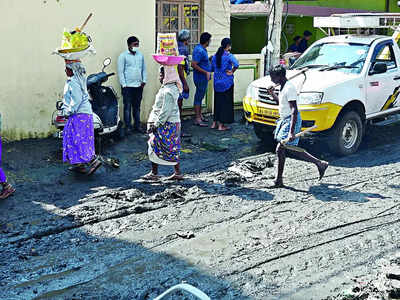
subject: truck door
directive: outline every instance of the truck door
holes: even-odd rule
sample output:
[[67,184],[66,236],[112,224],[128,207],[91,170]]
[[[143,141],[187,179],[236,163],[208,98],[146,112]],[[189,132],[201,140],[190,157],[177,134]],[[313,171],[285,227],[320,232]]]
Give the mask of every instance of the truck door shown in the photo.
[[[367,104],[366,106],[367,114],[377,113],[400,105],[400,97],[398,97],[400,92],[400,74],[399,67],[397,64],[392,41],[386,41],[377,45],[374,50],[366,79],[366,94]],[[387,66],[387,72],[380,74],[371,74],[372,71],[376,63],[385,63]]]

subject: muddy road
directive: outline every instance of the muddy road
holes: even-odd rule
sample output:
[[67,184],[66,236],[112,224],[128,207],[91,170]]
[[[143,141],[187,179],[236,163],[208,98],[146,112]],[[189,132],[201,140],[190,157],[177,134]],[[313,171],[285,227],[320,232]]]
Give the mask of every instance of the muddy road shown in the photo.
[[[219,132],[201,128],[189,127],[194,136],[183,144],[182,168],[187,178],[182,182],[143,183],[139,178],[148,172],[149,164],[146,154],[146,136],[133,135],[120,142],[108,142],[104,149],[105,156],[120,158],[120,169],[104,167],[91,178],[69,174],[61,163],[60,142],[54,139],[4,144],[4,167],[18,190],[16,195],[0,203],[0,299],[151,299],[175,284],[186,282],[200,288],[213,299],[326,299],[352,287],[353,279],[380,272],[379,260],[395,258],[399,251],[400,239],[399,191],[400,187],[400,124],[384,128],[371,128],[361,150],[356,154],[342,159],[327,153],[324,145],[303,143],[307,149],[331,163],[323,182],[317,182],[318,173],[314,166],[289,159],[285,173],[286,189],[272,190],[267,187],[274,173],[272,148],[258,141],[250,127],[236,122],[231,132]],[[182,294],[175,294],[168,299],[193,299]],[[167,175],[172,171],[165,166],[160,173]]]

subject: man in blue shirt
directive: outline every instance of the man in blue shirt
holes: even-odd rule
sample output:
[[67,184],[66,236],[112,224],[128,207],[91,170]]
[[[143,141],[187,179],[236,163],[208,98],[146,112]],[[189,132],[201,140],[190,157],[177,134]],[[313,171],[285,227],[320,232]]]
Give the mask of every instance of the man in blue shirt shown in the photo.
[[[143,92],[143,90],[146,84],[147,78],[146,68],[144,58],[141,52],[139,52],[139,39],[133,36],[127,39],[128,50],[124,52],[119,56],[118,63],[118,73],[119,79],[122,89],[124,108],[124,115],[125,129],[127,134],[131,133],[134,130],[138,132],[144,133],[140,127],[140,109]],[[134,128],[132,128],[131,119],[131,114],[133,114],[134,122]]]
[[299,52],[299,46],[301,41],[301,37],[299,36],[297,36],[293,38],[294,43],[289,47],[289,52],[293,52],[294,53]]
[[303,53],[305,52],[308,47],[308,42],[310,39],[312,35],[313,34],[309,31],[307,29],[304,33],[304,35],[300,42],[299,46],[298,47],[298,52]]
[[179,96],[178,100],[178,104],[180,112],[181,124],[181,137],[190,137],[191,135],[183,131],[182,109],[183,105],[183,100],[189,98],[189,92],[190,92],[188,84],[186,78],[189,74],[189,48],[188,48],[190,37],[190,30],[182,29],[178,35],[178,47],[179,55],[185,56],[185,60],[181,62],[178,66],[178,72],[183,88],[183,92]]
[[194,109],[196,114],[195,125],[203,127],[207,127],[208,126],[205,122],[209,121],[202,117],[201,109],[203,98],[205,97],[209,80],[211,79],[211,67],[210,60],[208,56],[207,48],[210,44],[212,35],[206,32],[201,34],[200,39],[200,44],[196,45],[193,51],[192,58],[192,66],[194,70],[193,79],[196,87],[196,91],[194,99]]

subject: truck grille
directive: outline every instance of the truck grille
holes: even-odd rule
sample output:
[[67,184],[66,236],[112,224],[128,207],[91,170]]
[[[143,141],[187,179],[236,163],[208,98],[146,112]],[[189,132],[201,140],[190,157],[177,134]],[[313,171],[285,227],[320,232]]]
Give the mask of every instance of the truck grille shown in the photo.
[[[277,105],[279,103],[276,103],[270,95],[269,96],[266,88],[259,88],[258,92],[259,100],[260,102],[269,104],[273,105]],[[279,94],[279,89],[274,90]]]

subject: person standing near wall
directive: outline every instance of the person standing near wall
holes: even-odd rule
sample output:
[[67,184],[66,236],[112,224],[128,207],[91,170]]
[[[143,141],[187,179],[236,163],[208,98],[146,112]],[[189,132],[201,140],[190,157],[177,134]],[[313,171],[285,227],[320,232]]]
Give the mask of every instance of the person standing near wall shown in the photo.
[[195,120],[194,124],[203,127],[207,127],[208,120],[203,117],[201,112],[202,102],[206,94],[207,90],[208,82],[211,78],[211,72],[210,60],[208,56],[207,48],[210,44],[212,35],[207,32],[203,32],[200,37],[200,44],[196,45],[193,51],[192,58],[192,66],[194,70],[194,76],[193,74],[194,83],[196,87],[196,91],[194,99]]
[[229,124],[234,122],[234,72],[239,68],[239,63],[235,57],[230,53],[232,44],[231,40],[228,38],[224,38],[217,52],[213,57],[212,62],[212,72],[214,72],[214,121],[211,128],[216,129],[218,124],[218,130],[221,131],[229,130],[230,128],[225,126],[225,124]]
[[[147,81],[147,75],[144,57],[139,50],[140,41],[137,37],[132,36],[127,39],[128,50],[124,52],[119,56],[118,63],[118,73],[120,84],[122,88],[122,92],[124,108],[124,118],[126,135],[134,131],[144,133],[141,129],[140,124],[140,109],[143,93],[143,91]],[[131,122],[132,118],[132,113],[134,120],[134,125],[133,128]]]
[[183,132],[182,123],[182,116],[183,118],[182,112],[183,100],[189,98],[189,94],[190,92],[188,84],[186,78],[189,73],[189,59],[188,61],[189,54],[189,50],[188,46],[190,38],[190,31],[185,29],[184,29],[179,32],[178,37],[178,47],[179,55],[186,57],[178,66],[178,71],[179,77],[181,81],[183,89],[183,92],[179,95],[178,104],[180,112],[181,124],[181,137],[190,137],[191,135]]
[[91,175],[101,166],[101,162],[95,154],[94,135],[93,113],[87,89],[87,85],[86,72],[84,67],[79,61],[73,60],[66,60],[66,67],[65,71],[68,78],[64,90],[63,106],[62,107],[63,115],[69,118],[63,130],[63,161],[72,165],[68,170],[83,174]]
[[300,41],[301,43],[302,38],[299,36],[295,36],[293,39],[294,43],[289,47],[288,51],[294,53],[298,53],[299,51]]
[[12,186],[12,185],[7,182],[7,178],[2,168],[1,167],[1,160],[2,148],[1,129],[1,113],[0,115],[0,183],[2,187],[2,191],[0,193],[0,199],[5,199],[12,195],[15,191],[15,190]]

